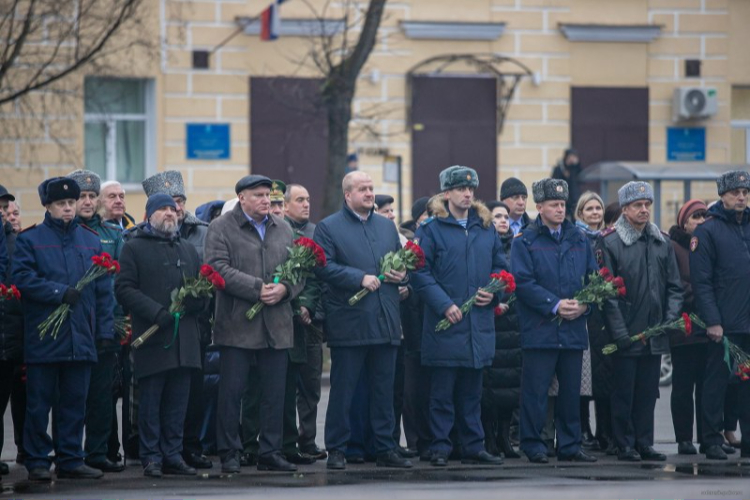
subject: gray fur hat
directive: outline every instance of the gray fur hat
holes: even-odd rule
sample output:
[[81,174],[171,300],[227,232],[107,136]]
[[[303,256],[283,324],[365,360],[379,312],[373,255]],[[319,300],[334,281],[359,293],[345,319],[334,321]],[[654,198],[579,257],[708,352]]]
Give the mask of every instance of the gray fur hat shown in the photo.
[[142,181],[142,185],[146,194],[148,197],[158,193],[163,193],[172,196],[180,196],[186,198],[183,178],[179,171],[172,170],[168,170],[156,174]]
[[449,167],[441,172],[439,176],[441,192],[461,187],[468,187],[477,188],[479,183],[478,175],[476,171],[469,167],[456,165]]
[[743,188],[750,189],[750,173],[737,170],[739,171],[732,171],[722,174],[717,180],[718,194],[721,196],[727,192],[736,189]]
[[647,200],[654,201],[654,194],[653,189],[650,184],[642,181],[630,181],[618,190],[619,207],[624,207],[629,204],[639,200]]
[[99,175],[92,171],[78,169],[68,174],[66,177],[75,180],[79,186],[81,191],[88,191],[95,192],[98,196],[100,192],[101,179]]
[[540,203],[551,200],[562,200],[567,202],[569,195],[569,188],[566,180],[548,178],[544,178],[539,181],[532,183],[532,190],[533,198],[535,203]]

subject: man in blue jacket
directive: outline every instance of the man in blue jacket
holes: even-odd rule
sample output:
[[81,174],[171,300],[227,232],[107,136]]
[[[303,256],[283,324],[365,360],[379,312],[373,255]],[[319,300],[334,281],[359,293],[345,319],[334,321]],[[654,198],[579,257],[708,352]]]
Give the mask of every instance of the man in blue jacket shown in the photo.
[[[492,363],[495,350],[494,315],[491,305],[495,296],[480,289],[489,283],[491,274],[507,269],[503,247],[491,222],[491,213],[483,204],[474,200],[474,192],[479,182],[476,170],[463,166],[451,166],[440,173],[441,196],[435,196],[431,206],[434,218],[426,220],[417,230],[414,240],[424,249],[426,266],[414,275],[414,288],[425,303],[421,353],[423,365],[431,367],[430,410],[430,427],[433,435],[431,464],[435,466],[445,466],[454,446],[449,437],[452,427],[456,424],[463,463],[501,465],[502,458],[488,454],[484,447],[484,433],[480,418],[482,382],[482,369]],[[460,306],[475,294],[479,294],[475,306],[468,316],[461,315]],[[445,318],[452,324],[446,331],[436,332],[436,324]]]
[[[370,420],[378,466],[409,468],[412,464],[397,453],[393,433],[394,423],[393,394],[397,348],[401,338],[398,285],[405,279],[406,272],[391,272],[380,275],[379,262],[389,252],[398,251],[401,247],[396,227],[391,221],[374,213],[373,183],[368,174],[356,171],[346,174],[342,182],[345,201],[342,210],[321,221],[316,228],[313,239],[325,250],[328,266],[316,269],[316,275],[329,286],[322,299],[325,309],[325,328],[331,353],[330,393],[325,426],[325,442],[329,455],[327,465],[328,469],[344,469],[346,465],[345,451],[351,435],[350,416],[351,403],[362,371],[366,368],[370,402]],[[347,301],[363,287],[371,292],[352,307]]]
[[[100,478],[103,472],[86,466],[83,461],[82,439],[86,399],[92,365],[97,361],[96,340],[114,339],[113,322],[113,291],[111,275],[104,275],[78,292],[76,285],[92,265],[91,258],[103,251],[99,238],[94,232],[79,225],[74,219],[80,188],[74,179],[56,177],[44,181],[38,188],[41,201],[47,210],[43,224],[29,228],[18,235],[14,255],[12,277],[22,295],[24,310],[25,340],[24,351],[27,368],[27,404],[24,445],[28,455],[25,462],[30,480],[49,481],[53,443],[47,432],[50,409],[55,402],[57,410],[56,474],[58,478]],[[49,333],[41,339],[38,326],[62,303],[70,306],[69,315],[63,322],[56,339]]]
[[[724,359],[724,335],[746,352],[750,352],[750,266],[750,209],[748,203],[750,184],[750,173],[742,170],[724,173],[717,181],[718,193],[722,199],[707,212],[710,218],[696,230],[690,244],[690,261],[691,281],[699,314],[707,326],[707,335],[711,341],[707,346],[708,350],[702,402],[702,415],[703,421],[701,446],[707,458],[726,460],[728,455],[722,450],[723,413],[725,390],[730,375]],[[750,382],[740,381],[738,398],[740,423],[742,432],[741,457],[750,457]]]
[[516,278],[523,360],[520,425],[521,449],[532,463],[548,463],[547,448],[541,434],[547,413],[548,391],[553,375],[557,375],[559,386],[558,400],[555,409],[555,425],[558,440],[557,461],[595,462],[596,458],[581,452],[580,395],[583,351],[589,346],[585,315],[589,307],[572,298],[583,286],[585,277],[598,270],[591,246],[585,234],[565,218],[568,186],[565,180],[546,178],[532,184],[533,196],[539,216],[515,237],[511,252],[511,267]]

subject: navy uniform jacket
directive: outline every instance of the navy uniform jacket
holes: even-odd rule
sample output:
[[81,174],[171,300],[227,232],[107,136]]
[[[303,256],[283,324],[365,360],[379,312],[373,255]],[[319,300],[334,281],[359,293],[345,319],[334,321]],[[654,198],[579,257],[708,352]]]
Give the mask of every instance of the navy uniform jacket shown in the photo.
[[0,215],[0,280],[5,281],[9,265],[9,257],[6,245],[6,238],[4,228],[4,224],[1,213]]
[[314,233],[314,239],[324,250],[328,265],[323,268],[315,268],[315,276],[328,285],[322,300],[325,310],[325,329],[329,347],[345,347],[383,344],[400,345],[401,334],[398,285],[390,283],[382,283],[379,289],[368,294],[353,307],[348,304],[349,298],[361,290],[361,281],[366,274],[378,276],[380,259],[389,252],[399,250],[401,246],[395,224],[388,219],[371,212],[367,220],[363,222],[345,203],[343,209],[319,222]]
[[466,229],[458,223],[440,199],[432,207],[435,218],[426,220],[416,231],[415,240],[424,251],[426,263],[424,268],[414,273],[412,277],[413,287],[425,303],[421,350],[422,363],[427,366],[482,368],[491,365],[495,351],[495,333],[493,304],[483,307],[475,306],[460,322],[443,331],[435,332],[436,325],[453,304],[459,307],[490,281],[490,275],[507,269],[503,246],[491,222],[491,214],[484,205],[477,203],[470,209]]
[[584,277],[599,270],[588,238],[582,231],[567,220],[563,221],[560,241],[555,239],[546,225],[538,218],[514,238],[511,253],[511,268],[516,279],[519,322],[523,349],[567,349],[584,350],[588,348],[587,315],[583,315],[572,321],[563,320],[561,324],[555,318],[553,310],[561,299],[571,299],[584,285]]
[[736,221],[736,211],[727,211],[719,202],[710,209],[708,213],[711,218],[697,228],[691,241],[690,266],[691,283],[699,316],[707,326],[721,325],[725,334],[750,334],[750,208],[746,208],[742,214],[741,222]]
[[97,362],[95,340],[113,339],[113,294],[112,277],[106,274],[83,289],[80,300],[70,311],[55,340],[48,334],[40,341],[38,327],[62,302],[63,295],[69,287],[74,287],[92,264],[91,257],[102,252],[102,247],[98,236],[93,232],[80,226],[75,220],[65,228],[61,220],[53,219],[46,213],[44,222],[20,233],[17,238],[12,270],[13,282],[20,290],[23,302],[25,338],[24,349],[25,363],[86,362]]

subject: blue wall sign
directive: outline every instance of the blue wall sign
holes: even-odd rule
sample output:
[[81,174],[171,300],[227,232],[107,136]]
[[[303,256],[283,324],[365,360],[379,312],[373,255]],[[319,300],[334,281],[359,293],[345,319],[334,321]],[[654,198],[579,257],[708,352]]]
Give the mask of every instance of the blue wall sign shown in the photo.
[[187,159],[208,160],[221,160],[230,158],[230,124],[202,123],[204,124],[190,123],[186,125],[187,149]]
[[699,127],[694,128],[672,127],[667,127],[667,161],[705,161],[706,139],[705,132],[705,128]]

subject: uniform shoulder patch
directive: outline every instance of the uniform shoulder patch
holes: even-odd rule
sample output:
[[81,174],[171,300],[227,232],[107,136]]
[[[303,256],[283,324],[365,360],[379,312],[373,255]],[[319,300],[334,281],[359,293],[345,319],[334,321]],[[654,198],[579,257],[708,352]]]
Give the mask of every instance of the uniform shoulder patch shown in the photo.
[[34,224],[30,226],[21,230],[19,233],[20,234],[24,233],[30,230],[35,228],[37,225],[38,224]]
[[423,221],[422,222],[420,225],[425,225],[429,224],[435,220],[434,217],[429,217]]
[[608,236],[615,233],[616,231],[614,227],[610,227],[601,232],[601,236],[604,237]]
[[691,252],[695,252],[697,249],[699,244],[699,240],[698,237],[694,236],[693,236],[690,241],[690,248]]
[[99,236],[99,233],[93,229],[83,224],[79,224],[79,228],[80,227],[92,233],[97,236]]

